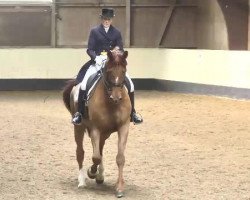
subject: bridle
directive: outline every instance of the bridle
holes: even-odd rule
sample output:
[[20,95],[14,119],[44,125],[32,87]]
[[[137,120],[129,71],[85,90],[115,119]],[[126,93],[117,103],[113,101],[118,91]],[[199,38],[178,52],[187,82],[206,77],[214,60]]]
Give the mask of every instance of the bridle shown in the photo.
[[111,92],[112,90],[112,88],[121,88],[122,89],[125,84],[125,80],[122,82],[118,84],[117,83],[113,83],[105,79],[104,75],[103,77],[104,85],[108,92]]
[[103,78],[103,82],[105,87],[107,91],[107,92],[111,92],[113,88],[118,88],[122,89],[125,84],[125,77],[124,80],[122,82],[117,84],[117,83],[110,82],[104,75],[103,70],[105,69],[106,61],[107,60],[103,61],[102,66],[100,71],[101,75]]
[[[124,81],[118,84],[116,83],[111,82],[105,78],[103,71],[105,66],[104,66],[103,66],[100,71],[101,75],[103,78],[104,85],[107,91],[107,92],[111,92],[112,90],[112,88],[119,88],[120,86],[121,90],[125,84],[125,78]],[[105,63],[103,64],[105,65]]]

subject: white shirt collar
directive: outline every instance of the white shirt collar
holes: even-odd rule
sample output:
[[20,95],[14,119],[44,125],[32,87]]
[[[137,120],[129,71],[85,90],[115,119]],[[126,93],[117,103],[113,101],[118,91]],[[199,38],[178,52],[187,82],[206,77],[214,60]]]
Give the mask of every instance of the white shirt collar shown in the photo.
[[107,33],[110,27],[106,27],[108,28],[104,27],[106,33]]

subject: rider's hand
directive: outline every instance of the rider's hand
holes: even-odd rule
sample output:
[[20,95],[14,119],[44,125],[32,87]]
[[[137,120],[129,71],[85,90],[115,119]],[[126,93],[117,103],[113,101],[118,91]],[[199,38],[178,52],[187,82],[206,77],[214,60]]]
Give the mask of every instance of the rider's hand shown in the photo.
[[111,51],[112,52],[119,52],[120,50],[119,46],[115,46]]
[[96,56],[95,60],[96,64],[97,65],[101,65],[103,60],[101,56]]

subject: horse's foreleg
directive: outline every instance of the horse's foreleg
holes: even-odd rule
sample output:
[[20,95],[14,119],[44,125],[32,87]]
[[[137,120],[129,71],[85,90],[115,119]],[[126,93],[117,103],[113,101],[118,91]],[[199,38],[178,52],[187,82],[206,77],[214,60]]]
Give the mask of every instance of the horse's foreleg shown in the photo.
[[103,172],[104,174],[103,158],[102,158],[101,162],[98,167],[98,170],[96,176],[96,183],[98,184],[102,184],[104,181],[104,177]]
[[98,166],[101,162],[100,145],[100,133],[99,131],[95,129],[96,130],[92,130],[90,135],[93,149],[93,154],[92,158],[93,164],[89,170],[88,171],[88,176],[93,179],[96,178],[97,172],[97,168]]
[[103,157],[103,148],[105,143],[105,139],[103,138],[101,138],[100,141],[100,153],[102,157],[101,158],[101,163],[100,163],[98,168],[98,172],[96,176],[96,183],[98,184],[102,184],[104,181],[104,174],[103,176],[104,172]]
[[86,180],[86,176],[82,167],[83,165],[84,156],[83,141],[84,133],[82,127],[76,126],[74,126],[75,141],[77,145],[76,152],[76,156],[79,167],[79,171],[78,182],[79,182],[78,187],[82,187],[86,185],[85,178]]
[[116,157],[116,161],[118,166],[118,177],[116,189],[117,193],[117,197],[121,197],[123,196],[124,186],[123,169],[125,162],[125,158],[124,153],[126,146],[129,129],[129,124],[127,124],[120,128],[120,129],[118,132],[118,153]]

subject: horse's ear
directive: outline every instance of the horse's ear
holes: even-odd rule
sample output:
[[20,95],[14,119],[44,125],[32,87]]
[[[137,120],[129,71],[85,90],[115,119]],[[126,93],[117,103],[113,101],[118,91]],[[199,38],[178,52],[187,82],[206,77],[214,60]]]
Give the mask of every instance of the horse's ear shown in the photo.
[[123,56],[123,57],[125,60],[128,56],[128,51],[124,51]]
[[113,58],[112,52],[110,50],[109,52],[108,50],[107,55],[109,59],[110,60],[114,59]]

